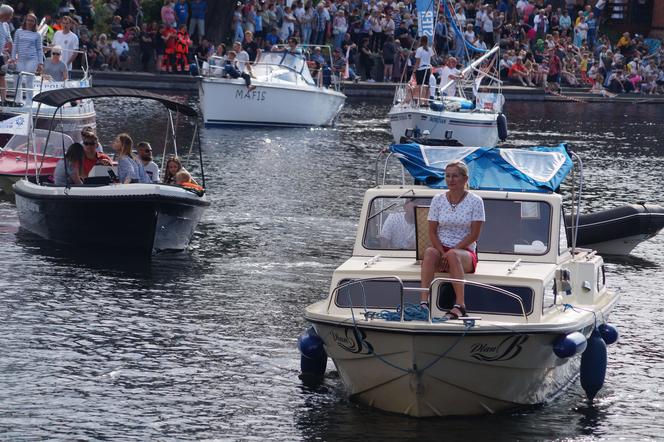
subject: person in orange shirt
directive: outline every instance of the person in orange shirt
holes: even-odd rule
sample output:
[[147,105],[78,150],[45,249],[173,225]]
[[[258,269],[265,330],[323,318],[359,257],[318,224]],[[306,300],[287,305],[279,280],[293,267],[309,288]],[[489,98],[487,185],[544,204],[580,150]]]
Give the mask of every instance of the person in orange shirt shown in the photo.
[[162,65],[162,71],[173,72],[173,68],[176,64],[176,51],[177,33],[176,29],[170,27],[166,27],[162,32],[161,36],[165,43],[164,57]]
[[82,132],[84,157],[83,162],[82,174],[80,175],[84,178],[87,177],[92,169],[96,165],[102,165],[111,166],[112,162],[111,158],[103,153],[98,152],[97,148],[99,144],[97,136],[91,131]]
[[192,43],[192,41],[187,31],[186,25],[181,25],[177,34],[177,37],[175,45],[176,69],[179,72],[183,71],[188,72],[189,68],[188,58],[189,48]]
[[180,186],[186,189],[192,190],[198,192],[204,192],[204,188],[196,183],[193,179],[188,171],[184,170],[180,170],[175,177],[176,185]]

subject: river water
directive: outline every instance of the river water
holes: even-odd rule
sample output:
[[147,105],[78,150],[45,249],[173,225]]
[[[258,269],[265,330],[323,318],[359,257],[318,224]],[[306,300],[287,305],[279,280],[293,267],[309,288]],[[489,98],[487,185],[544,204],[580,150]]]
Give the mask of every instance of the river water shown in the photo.
[[[557,399],[542,407],[485,417],[418,420],[380,412],[348,399],[330,362],[324,386],[310,391],[298,381],[299,357],[295,341],[304,328],[303,307],[325,296],[333,270],[351,254],[363,191],[373,184],[376,153],[391,140],[385,115],[390,103],[350,101],[334,129],[206,129],[201,132],[211,205],[188,253],[160,256],[147,263],[101,250],[75,251],[43,242],[20,230],[13,204],[0,202],[0,321],[0,439],[153,439],[413,440],[436,439],[495,440],[529,440],[660,439],[664,389],[664,350],[662,345],[664,234],[639,246],[629,258],[608,258],[608,284],[624,296],[611,317],[622,333],[619,344],[609,347],[607,382],[592,406],[587,404],[578,381]],[[652,105],[508,103],[511,145],[556,144],[565,140],[582,156],[585,168],[585,209],[599,209],[639,200],[662,204],[664,109]],[[98,103],[98,126],[103,141],[122,130],[160,146],[166,128],[159,104]],[[99,233],[113,235],[133,227],[130,216],[116,231]]]

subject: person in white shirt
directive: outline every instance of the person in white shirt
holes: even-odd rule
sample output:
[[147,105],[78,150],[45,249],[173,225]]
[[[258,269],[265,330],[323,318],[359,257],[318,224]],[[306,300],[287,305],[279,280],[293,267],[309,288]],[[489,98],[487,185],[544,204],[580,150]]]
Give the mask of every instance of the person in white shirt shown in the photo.
[[62,30],[56,31],[53,37],[53,46],[60,46],[62,49],[62,54],[61,59],[67,66],[67,68],[70,72],[72,68],[72,63],[78,55],[77,51],[79,48],[79,37],[72,31],[73,19],[68,16],[64,16],[61,21]]
[[[455,57],[449,57],[446,64],[440,71],[440,80],[441,96],[456,96],[457,86],[456,80],[463,78],[460,72],[456,67],[458,62]],[[449,81],[454,81],[450,85],[443,89],[444,86],[451,82]]]
[[[10,58],[9,52],[13,42],[9,23],[13,17],[14,11],[11,6],[4,4],[0,6],[0,67],[6,64]],[[0,99],[3,104],[6,100],[6,85],[5,74],[3,70],[0,70]]]
[[124,35],[121,33],[117,35],[117,39],[112,41],[111,47],[113,51],[113,55],[111,63],[110,63],[112,68],[121,69],[120,62],[130,62],[129,51],[129,47],[127,43],[124,39]]
[[157,165],[153,160],[152,149],[150,143],[144,141],[137,144],[137,148],[138,158],[143,165],[146,173],[148,177],[152,183],[159,183],[160,181],[159,169]]
[[428,44],[428,37],[423,35],[420,39],[420,45],[416,51],[415,56],[416,63],[415,63],[413,75],[416,81],[416,86],[414,89],[414,95],[419,102],[421,97],[428,97],[428,86],[422,86],[429,84],[429,78],[431,74],[431,59],[433,55],[433,51]]
[[[477,255],[476,242],[480,235],[485,218],[484,204],[481,197],[468,191],[469,172],[466,164],[460,161],[451,161],[445,168],[445,180],[448,190],[433,197],[428,214],[428,229],[431,246],[426,249],[421,266],[421,304],[428,310],[429,288],[436,272],[447,272],[452,279],[463,280],[466,273],[474,273],[477,265]],[[446,319],[455,319],[466,315],[463,283],[452,283],[455,294],[455,304],[446,314]]]

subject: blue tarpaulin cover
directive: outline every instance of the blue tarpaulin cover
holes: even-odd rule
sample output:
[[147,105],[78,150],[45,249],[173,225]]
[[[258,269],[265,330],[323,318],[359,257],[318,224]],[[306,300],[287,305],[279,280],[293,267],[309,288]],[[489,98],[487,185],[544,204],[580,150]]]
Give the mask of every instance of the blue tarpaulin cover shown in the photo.
[[573,165],[564,144],[553,147],[534,147],[522,149],[512,149],[477,147],[430,146],[411,143],[409,144],[393,144],[390,149],[418,183],[434,188],[446,188],[444,177],[445,166],[451,161],[460,160],[468,165],[470,174],[469,185],[472,189],[519,191],[532,192],[551,192],[556,190],[570,171]]

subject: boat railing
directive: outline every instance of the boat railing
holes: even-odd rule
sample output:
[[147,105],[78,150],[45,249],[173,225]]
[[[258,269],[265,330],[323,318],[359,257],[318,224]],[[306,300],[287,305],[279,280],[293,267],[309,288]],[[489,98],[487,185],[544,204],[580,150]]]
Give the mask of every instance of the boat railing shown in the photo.
[[[433,308],[434,302],[433,292],[436,291],[436,297],[438,299],[440,291],[433,289],[440,287],[441,284],[447,283],[468,285],[483,288],[491,292],[501,295],[503,295],[517,302],[520,308],[523,317],[526,323],[528,322],[528,317],[524,306],[522,297],[514,293],[499,287],[479,282],[462,279],[458,279],[446,277],[438,277],[433,280],[429,286],[428,294],[429,312],[429,321],[433,321]],[[405,290],[418,290],[422,293],[423,289],[411,288],[405,288]]]

